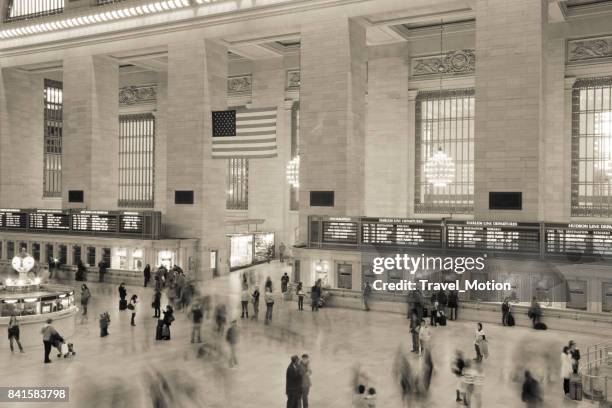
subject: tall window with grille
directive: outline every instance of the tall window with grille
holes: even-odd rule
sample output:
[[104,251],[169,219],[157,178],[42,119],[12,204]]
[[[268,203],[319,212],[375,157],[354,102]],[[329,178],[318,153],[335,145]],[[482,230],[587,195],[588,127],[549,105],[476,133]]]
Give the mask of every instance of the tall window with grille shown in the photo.
[[44,131],[43,196],[48,197],[61,197],[62,145],[62,141],[63,123],[62,119],[63,103],[63,91],[61,82],[45,79],[44,84]]
[[142,208],[152,208],[154,204],[154,153],[155,131],[155,118],[150,112],[143,114],[130,114],[120,115],[119,122],[119,198],[118,203],[119,207]]
[[577,80],[573,86],[572,97],[572,160],[571,183],[571,211],[573,216],[598,217],[612,217],[612,77],[603,77]]
[[[459,90],[429,91],[418,92],[416,102],[416,144],[415,155],[416,159],[415,186],[415,213],[472,213],[474,202],[474,124],[475,102],[473,89],[461,89]],[[453,159],[455,166],[455,172],[454,181],[444,187],[435,187],[428,182],[425,176],[424,168],[427,160],[440,149]]]
[[226,201],[226,208],[230,210],[248,210],[248,177],[249,163],[247,158],[232,158],[228,160],[227,184]]
[[64,0],[8,0],[7,13],[5,17],[5,21],[15,21],[28,19],[55,14],[62,13],[64,8]]

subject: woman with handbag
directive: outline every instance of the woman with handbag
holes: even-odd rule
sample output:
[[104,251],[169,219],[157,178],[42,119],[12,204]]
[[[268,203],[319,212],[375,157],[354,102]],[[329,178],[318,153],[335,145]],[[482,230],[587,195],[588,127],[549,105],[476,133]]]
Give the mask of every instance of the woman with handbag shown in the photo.
[[484,357],[488,356],[488,344],[486,344],[486,338],[482,323],[478,321],[477,326],[477,330],[475,334],[475,341],[474,343],[476,352],[476,356],[475,361],[480,362],[482,361]]
[[12,314],[10,318],[8,326],[8,337],[10,344],[10,348],[11,352],[14,352],[14,348],[13,344],[14,340],[17,344],[21,353],[24,353],[19,337],[20,337],[20,333],[19,322],[16,315]]

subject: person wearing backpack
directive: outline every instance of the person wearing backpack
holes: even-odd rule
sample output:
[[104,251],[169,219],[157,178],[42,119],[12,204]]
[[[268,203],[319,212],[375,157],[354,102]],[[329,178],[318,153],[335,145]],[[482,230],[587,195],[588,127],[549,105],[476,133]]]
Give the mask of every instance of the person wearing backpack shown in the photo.
[[127,307],[132,313],[131,316],[131,326],[135,326],[135,319],[137,308],[138,301],[137,299],[137,295],[133,294]]

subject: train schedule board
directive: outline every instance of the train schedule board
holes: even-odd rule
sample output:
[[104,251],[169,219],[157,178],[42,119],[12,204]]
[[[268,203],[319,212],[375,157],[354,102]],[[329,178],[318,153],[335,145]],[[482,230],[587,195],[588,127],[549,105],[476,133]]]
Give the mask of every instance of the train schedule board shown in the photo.
[[359,223],[349,218],[338,217],[338,218],[331,217],[322,222],[322,242],[329,244],[349,244],[356,245],[358,242],[358,235]]
[[537,223],[525,223],[502,221],[446,221],[446,246],[450,249],[470,249],[497,252],[522,253],[530,253],[537,254],[540,250],[540,225]]
[[546,240],[545,248],[547,254],[593,256],[612,256],[612,224],[588,224],[575,223],[571,224],[546,224],[545,228]]
[[361,221],[361,239],[363,244],[374,245],[422,248],[442,248],[442,243],[443,231],[441,222],[436,220],[407,219],[401,218],[363,218]]

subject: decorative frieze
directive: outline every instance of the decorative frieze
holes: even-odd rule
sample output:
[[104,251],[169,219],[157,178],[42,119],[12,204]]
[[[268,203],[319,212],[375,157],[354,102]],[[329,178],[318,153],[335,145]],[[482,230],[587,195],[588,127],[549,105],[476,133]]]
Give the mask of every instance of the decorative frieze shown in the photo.
[[288,70],[286,73],[286,90],[296,90],[300,88],[300,70]]
[[235,76],[229,77],[227,83],[227,91],[228,97],[235,97],[250,96],[252,93],[252,77],[249,73],[249,75],[245,75]]
[[605,59],[612,59],[612,35],[609,36],[568,41],[568,62],[580,62],[593,61]]
[[155,103],[157,98],[156,89],[156,85],[146,85],[144,86],[127,86],[120,88],[119,93],[119,102],[120,106],[129,106],[141,104],[148,104]]
[[468,49],[463,50],[455,50],[447,52],[441,55],[415,57],[411,58],[411,71],[413,77],[426,77],[444,75],[444,76],[467,75],[475,74],[475,55],[474,50]]

